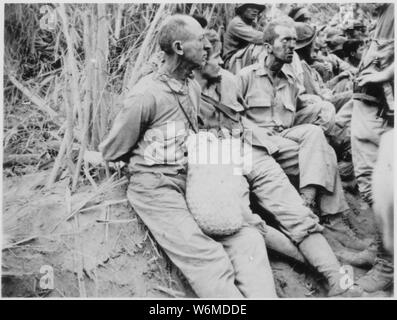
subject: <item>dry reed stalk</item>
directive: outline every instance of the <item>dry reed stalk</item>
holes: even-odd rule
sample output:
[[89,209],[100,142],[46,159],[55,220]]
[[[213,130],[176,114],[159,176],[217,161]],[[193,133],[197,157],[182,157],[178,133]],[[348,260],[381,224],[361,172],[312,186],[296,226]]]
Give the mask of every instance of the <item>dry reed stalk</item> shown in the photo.
[[64,218],[59,221],[52,229],[51,227],[50,233],[52,233],[57,229],[60,224],[74,217],[74,215],[84,208],[86,204],[100,196],[109,192],[113,189],[117,187],[121,186],[127,183],[128,181],[126,177],[124,177],[120,180],[114,181],[113,180],[116,174],[113,174],[109,179],[104,182],[89,196],[74,209],[71,214],[69,214]]
[[160,20],[160,19],[164,17],[163,13],[164,13],[166,7],[166,3],[161,3],[152,22],[151,23],[148,31],[145,36],[145,39],[142,44],[137,58],[132,71],[130,80],[129,80],[127,88],[131,88],[135,84],[138,79],[139,75],[139,71],[143,64],[144,60],[147,56],[148,48],[153,42],[153,36],[156,29]]
[[80,101],[79,88],[79,73],[76,61],[74,55],[74,47],[71,36],[69,30],[69,22],[64,4],[60,2],[59,7],[59,13],[61,17],[63,33],[65,37],[67,45],[67,56],[66,63],[65,67],[69,74],[71,78],[70,85],[71,92],[73,105],[77,111],[78,119],[80,122],[80,127],[82,127],[81,105]]
[[97,219],[96,222],[99,223],[104,223],[109,224],[107,223],[118,224],[124,224],[133,222],[137,222],[137,219],[127,219],[111,220],[101,219]]
[[23,164],[28,165],[30,164],[39,162],[40,158],[41,158],[41,154],[4,154],[3,162],[3,166],[13,165],[18,164]]
[[214,10],[217,4],[214,3],[212,6],[210,13],[206,16],[206,18],[208,22],[209,24],[210,22],[214,12]]
[[123,17],[124,3],[122,3],[118,5],[117,10],[115,22],[115,25],[114,38],[116,41],[119,40],[120,36],[122,20]]
[[[105,234],[104,232],[105,244],[108,240],[109,230],[109,223],[107,222],[105,222],[105,228],[104,230]],[[106,212],[105,219],[103,220],[108,221],[110,220],[111,210],[110,206],[108,206],[110,205],[106,206]]]
[[55,181],[59,170],[62,164],[63,158],[66,152],[68,142],[68,138],[65,134],[64,136],[57,157],[55,161],[54,166],[49,177],[48,181],[46,185],[46,188],[50,189]]
[[195,13],[197,6],[197,4],[195,3],[193,3],[190,10],[189,15],[193,15]]
[[[80,297],[86,297],[86,292],[83,273],[83,266],[84,266],[81,243],[78,238],[77,235],[79,232],[78,215],[75,214],[73,224],[73,232],[74,246],[73,255],[77,277]],[[71,191],[68,186],[66,187],[65,198],[67,212],[70,213],[72,212],[72,204]]]
[[[77,162],[75,174],[74,173],[72,184],[72,193],[76,190],[78,180],[81,166],[86,148],[87,148],[89,131],[90,111],[90,107],[92,103],[91,97],[92,97],[91,83],[92,79],[92,61],[90,61],[91,44],[90,40],[89,29],[89,18],[87,12],[85,12],[83,17],[84,39],[84,45],[86,54],[85,61],[85,69],[86,73],[85,84],[85,96],[83,104],[83,135]],[[96,184],[94,183],[94,188],[96,188]]]
[[178,298],[185,297],[186,295],[182,292],[175,290],[171,288],[167,288],[159,285],[155,289],[159,291],[163,292],[171,296],[171,297]]
[[[102,141],[107,130],[108,114],[107,106],[106,102],[104,98],[106,92],[107,78],[107,64],[109,53],[109,24],[107,19],[106,8],[106,4],[98,4],[98,21],[97,44],[98,65],[99,69],[97,71],[98,83],[99,87],[97,92],[100,93],[100,116],[98,120],[100,128],[99,134],[99,140]],[[95,148],[98,146],[94,146]]]
[[92,128],[92,133],[91,146],[93,149],[97,149],[97,147],[104,137],[107,131],[108,118],[107,97],[106,87],[108,82],[107,67],[109,52],[109,45],[108,41],[109,37],[109,27],[106,12],[105,4],[97,4],[96,14],[94,14],[95,10],[93,10],[93,20],[91,32],[95,44],[91,52],[95,59],[95,67],[93,71],[93,99]]
[[128,202],[128,199],[122,199],[120,200],[112,200],[106,201],[103,203],[99,205],[95,205],[84,209],[80,210],[80,213],[91,210],[100,208],[104,206],[108,206],[118,204],[124,203]]
[[74,133],[73,128],[74,125],[73,108],[70,103],[69,99],[69,95],[67,94],[66,87],[63,94],[67,118],[66,121],[66,129],[65,134],[67,143],[65,155],[65,158],[67,166],[68,166],[70,175],[73,176],[75,171],[73,167],[72,150]]
[[30,101],[34,103],[38,109],[47,114],[53,119],[56,117],[57,113],[46,105],[45,101],[35,94],[33,93],[21,83],[12,75],[8,72],[8,77],[9,79],[15,87],[23,93]]
[[[89,13],[86,12],[83,18],[84,36],[84,44],[86,55],[86,74],[84,108],[84,128],[85,136],[84,147],[82,155],[84,159],[84,154],[86,149],[89,144],[90,136],[90,129],[91,113],[93,101],[92,82],[93,84],[93,61],[90,59],[93,45],[91,35],[90,37],[91,27],[91,21]],[[83,169],[87,179],[88,179],[96,191],[97,188],[97,184],[91,176],[89,172],[89,165],[85,159],[84,162]]]

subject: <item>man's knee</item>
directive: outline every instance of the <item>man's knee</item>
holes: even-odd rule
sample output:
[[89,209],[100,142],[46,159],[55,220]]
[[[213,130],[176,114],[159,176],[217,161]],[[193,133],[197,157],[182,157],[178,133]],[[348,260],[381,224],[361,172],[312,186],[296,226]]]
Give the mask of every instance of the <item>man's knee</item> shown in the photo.
[[319,126],[312,124],[303,124],[305,125],[301,125],[303,130],[302,137],[302,138],[307,139],[315,139],[326,140],[325,137],[325,135],[323,129]]

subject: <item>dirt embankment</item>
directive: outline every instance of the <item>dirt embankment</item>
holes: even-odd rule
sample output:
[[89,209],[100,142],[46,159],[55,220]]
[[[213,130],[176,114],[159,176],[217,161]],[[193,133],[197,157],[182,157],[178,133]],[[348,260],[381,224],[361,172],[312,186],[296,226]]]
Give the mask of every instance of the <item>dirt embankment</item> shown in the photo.
[[[44,188],[48,172],[42,172],[21,177],[5,178],[3,186],[3,242],[2,271],[2,297],[77,297],[81,296],[94,297],[196,297],[182,275],[169,261],[158,247],[148,231],[127,202],[125,192],[127,185],[114,182],[105,182],[105,192],[100,192],[101,186],[96,190],[91,186],[83,186],[68,200],[67,180],[60,180],[50,191]],[[270,257],[279,297],[324,297],[326,292],[324,278],[307,266],[287,260],[270,252]],[[49,281],[43,283],[43,277],[50,276],[40,269],[44,266],[49,266],[53,271],[53,287],[48,288]],[[348,200],[355,210],[361,210],[362,203],[355,196],[348,194]],[[362,227],[370,230],[371,220],[369,216],[362,215]],[[361,276],[367,270],[355,268],[355,276]]]

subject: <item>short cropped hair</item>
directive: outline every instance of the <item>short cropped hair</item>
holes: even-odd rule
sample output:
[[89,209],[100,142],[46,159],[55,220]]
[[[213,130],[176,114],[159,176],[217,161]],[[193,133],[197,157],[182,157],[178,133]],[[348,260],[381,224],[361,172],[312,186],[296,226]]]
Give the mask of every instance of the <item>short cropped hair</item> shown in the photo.
[[[275,29],[278,26],[282,26],[294,29],[294,24],[293,19],[289,18],[290,17],[282,17],[284,18],[279,18],[271,21],[266,25],[264,29],[263,40],[266,44],[267,43],[273,44],[275,39],[277,38],[278,34],[276,34]],[[291,22],[292,19],[292,23]]]
[[187,25],[186,18],[193,19],[193,18],[187,15],[177,14],[172,16],[171,16],[164,21],[159,31],[158,40],[160,48],[163,51],[167,54],[172,54],[173,50],[172,49],[172,44],[176,41],[183,41],[189,38],[189,34],[186,28]]

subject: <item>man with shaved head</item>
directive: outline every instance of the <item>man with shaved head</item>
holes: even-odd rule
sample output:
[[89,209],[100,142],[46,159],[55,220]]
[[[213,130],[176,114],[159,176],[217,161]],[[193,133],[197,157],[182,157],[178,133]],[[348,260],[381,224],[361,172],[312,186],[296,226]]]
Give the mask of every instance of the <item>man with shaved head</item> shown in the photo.
[[158,70],[142,78],[126,95],[123,108],[117,117],[107,138],[99,147],[106,161],[128,161],[131,175],[127,196],[132,206],[162,248],[171,260],[182,272],[198,296],[210,298],[276,297],[273,280],[263,239],[257,230],[244,228],[234,234],[214,239],[203,233],[189,210],[185,199],[187,170],[187,159],[186,139],[190,131],[198,132],[197,116],[201,92],[200,87],[196,81],[192,79],[192,70],[203,66],[207,58],[207,51],[210,46],[199,23],[191,17],[183,15],[175,15],[165,19],[158,36],[160,48],[164,53],[164,62]]

